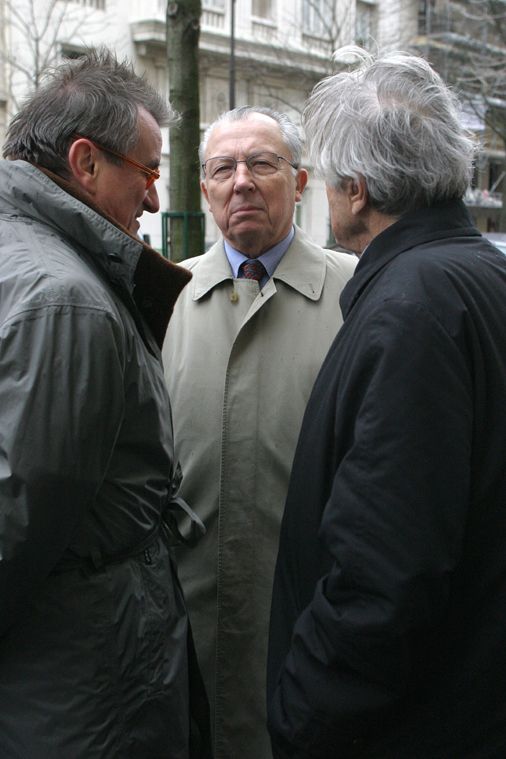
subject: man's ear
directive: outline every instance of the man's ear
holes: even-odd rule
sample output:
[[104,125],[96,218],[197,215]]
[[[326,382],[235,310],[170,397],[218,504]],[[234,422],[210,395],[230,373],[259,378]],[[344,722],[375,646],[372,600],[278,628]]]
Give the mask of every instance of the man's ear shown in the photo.
[[205,180],[201,180],[200,183],[200,187],[203,194],[208,204],[210,212],[211,211],[212,212],[211,204],[210,201]]
[[366,182],[363,176],[360,175],[356,178],[351,180],[348,187],[348,194],[350,205],[350,210],[353,215],[358,215],[367,206],[368,200],[368,194]]
[[304,169],[298,169],[296,176],[296,188],[295,201],[298,202],[301,200],[303,192],[306,186],[308,179],[308,172]]
[[79,138],[73,142],[69,150],[68,157],[68,162],[73,180],[83,189],[93,196],[96,186],[98,165],[96,160],[97,150],[93,144],[88,140],[84,138]]

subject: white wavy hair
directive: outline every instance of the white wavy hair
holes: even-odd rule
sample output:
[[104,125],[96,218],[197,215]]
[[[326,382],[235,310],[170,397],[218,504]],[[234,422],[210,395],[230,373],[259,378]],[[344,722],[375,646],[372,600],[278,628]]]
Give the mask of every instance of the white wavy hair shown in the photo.
[[383,213],[397,216],[417,208],[462,197],[471,179],[476,145],[470,134],[460,123],[460,106],[456,96],[424,59],[399,51],[373,56],[361,48],[349,45],[333,54],[340,60],[350,56],[359,64],[356,68],[327,77],[316,85],[305,106],[303,121],[309,145],[309,154],[316,171],[331,186],[340,187],[345,180],[362,176],[366,181],[371,205]]

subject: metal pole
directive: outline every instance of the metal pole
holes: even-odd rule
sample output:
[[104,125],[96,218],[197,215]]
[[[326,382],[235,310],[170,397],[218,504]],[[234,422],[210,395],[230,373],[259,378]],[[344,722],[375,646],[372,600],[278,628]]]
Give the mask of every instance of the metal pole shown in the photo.
[[229,109],[235,108],[235,0],[230,0],[230,47],[229,70]]

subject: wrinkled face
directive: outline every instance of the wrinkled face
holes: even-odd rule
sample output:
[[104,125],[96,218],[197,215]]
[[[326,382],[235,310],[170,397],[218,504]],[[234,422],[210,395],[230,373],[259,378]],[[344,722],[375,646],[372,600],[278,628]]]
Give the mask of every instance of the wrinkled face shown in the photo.
[[[292,225],[295,202],[300,200],[307,178],[305,170],[294,171],[287,161],[281,160],[275,173],[264,176],[255,176],[244,163],[238,163],[234,174],[223,181],[215,179],[207,174],[201,186],[215,220],[225,239],[235,248],[251,257],[256,257],[273,246],[287,235]],[[228,157],[242,160],[264,151],[292,160],[277,123],[265,114],[253,114],[245,120],[218,124],[211,133],[206,150],[205,160],[215,157]]]
[[[110,161],[107,156],[102,155],[101,171],[97,183],[94,201],[103,211],[128,229],[135,236],[139,229],[138,219],[145,210],[153,214],[159,210],[159,200],[155,184],[146,190],[147,175],[138,168],[120,160],[119,165]],[[152,169],[158,169],[160,162],[162,140],[159,126],[153,117],[142,107],[139,111],[139,139],[135,148],[128,153],[128,157]]]

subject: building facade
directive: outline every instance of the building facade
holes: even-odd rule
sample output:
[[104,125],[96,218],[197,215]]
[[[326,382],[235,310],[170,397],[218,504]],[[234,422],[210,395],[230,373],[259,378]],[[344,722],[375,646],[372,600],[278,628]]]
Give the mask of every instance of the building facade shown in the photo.
[[[434,0],[202,0],[200,43],[200,125],[202,130],[231,104],[269,106],[285,111],[298,123],[303,102],[316,82],[336,68],[331,59],[332,51],[344,44],[357,43],[366,47],[413,48],[430,58],[435,50],[434,26],[446,1]],[[7,122],[16,110],[23,94],[36,85],[42,69],[66,56],[76,56],[86,45],[103,43],[114,48],[119,55],[131,58],[137,70],[163,93],[168,93],[165,34],[166,0],[5,0],[0,0],[0,143]],[[332,242],[323,183],[312,175],[308,165],[310,181],[296,212],[296,220],[315,241],[324,245]],[[164,136],[161,176],[158,186],[162,211],[184,209],[169,209],[169,181],[168,136]],[[144,214],[141,232],[148,236],[155,247],[162,247],[161,215]],[[217,240],[218,231],[203,202],[206,219],[206,246]],[[489,180],[482,171],[481,183]],[[235,53],[231,59],[231,39]],[[236,81],[231,93],[230,80]]]
[[430,61],[447,81],[457,89],[464,103],[463,118],[467,126],[479,139],[481,146],[471,187],[467,193],[466,200],[477,225],[483,231],[506,230],[506,215],[501,216],[503,195],[506,190],[506,164],[505,160],[506,124],[506,2],[493,0],[422,0],[419,4],[417,31],[411,42],[411,46]]

